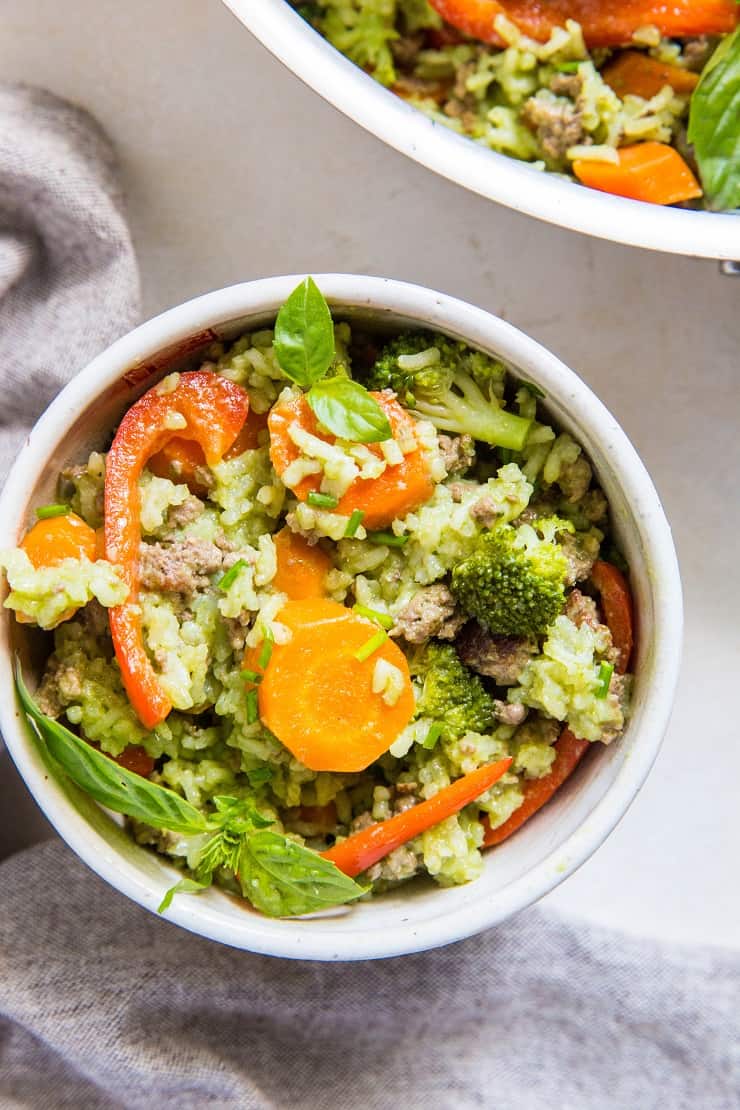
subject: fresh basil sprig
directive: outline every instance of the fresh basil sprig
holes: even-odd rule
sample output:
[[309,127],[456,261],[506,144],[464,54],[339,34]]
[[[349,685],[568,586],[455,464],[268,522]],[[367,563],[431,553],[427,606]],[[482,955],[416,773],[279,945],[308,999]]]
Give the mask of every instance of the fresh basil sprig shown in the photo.
[[327,302],[311,277],[306,277],[291,294],[278,312],[274,332],[274,350],[279,363],[287,377],[301,387],[308,390],[306,399],[323,427],[338,437],[364,443],[379,442],[392,438],[392,430],[386,415],[375,400],[363,386],[344,376],[324,377],[335,361],[334,325]]
[[705,66],[698,85],[692,95],[687,136],[693,146],[708,207],[717,210],[729,210],[740,208],[740,26],[721,42]]
[[17,665],[16,682],[21,704],[53,759],[68,776],[87,793],[107,808],[157,828],[193,835],[206,831],[208,827],[206,819],[197,809],[176,793],[120,766],[113,760],[91,746],[64,726],[42,713],[32,698],[24,682],[20,669]]
[[379,442],[391,438],[392,430],[386,415],[375,400],[362,385],[348,378],[334,377],[317,382],[306,395],[307,401],[320,423],[340,438],[362,443]]
[[335,357],[334,327],[328,304],[310,275],[295,288],[278,312],[274,330],[274,350],[280,366],[292,381],[304,388],[309,387],[325,375]]
[[212,832],[198,854],[191,877],[184,877],[166,892],[158,910],[162,913],[169,907],[175,894],[201,892],[209,887],[217,870],[225,869],[237,875],[244,897],[257,909],[271,916],[294,916],[353,901],[366,891],[343,873],[330,861],[269,828],[275,821],[259,812],[252,800],[219,795],[213,799],[215,812],[208,817],[174,792],[124,768],[40,710],[27,689],[18,663],[16,667],[16,683],[20,701],[39,740],[43,742],[52,760],[68,777],[105,807],[153,827],[193,836]]
[[273,831],[263,830],[243,839],[238,864],[238,877],[243,895],[259,910],[268,916],[293,916],[313,912],[349,902],[361,896],[365,890],[343,873],[329,860]]

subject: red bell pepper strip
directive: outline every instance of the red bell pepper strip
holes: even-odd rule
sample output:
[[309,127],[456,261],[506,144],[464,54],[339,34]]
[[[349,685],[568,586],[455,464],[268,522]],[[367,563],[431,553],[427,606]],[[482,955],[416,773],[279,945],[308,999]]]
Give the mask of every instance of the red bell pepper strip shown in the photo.
[[524,33],[535,40],[546,41],[554,29],[570,18],[581,25],[585,41],[589,47],[629,45],[635,30],[646,25],[656,26],[665,37],[689,37],[707,34],[720,35],[732,31],[739,21],[736,0],[648,0],[550,0],[546,3],[534,0],[430,0],[432,7],[452,26],[472,37],[497,46],[506,45],[493,27],[496,17],[503,14]]
[[511,763],[511,757],[492,763],[461,777],[429,799],[403,812],[352,835],[323,853],[324,858],[331,860],[346,875],[353,877],[363,872],[397,848],[459,811],[489,789],[506,771]]
[[600,560],[594,563],[591,574],[591,581],[599,594],[606,622],[612,636],[613,643],[619,654],[616,666],[617,673],[624,674],[628,668],[634,644],[634,620],[632,596],[626,578],[617,567],[607,562]]
[[145,651],[138,598],[138,564],[141,535],[138,480],[148,460],[173,437],[194,440],[201,446],[208,466],[216,464],[235,440],[245,422],[249,408],[248,394],[238,385],[212,373],[199,371],[180,374],[172,389],[160,384],[143,395],[123,417],[107,457],[105,484],[105,554],[107,559],[119,567],[130,592],[125,602],[108,612],[115,651],[128,697],[143,726],[150,729],[165,719],[171,708],[171,703],[161,686]]
[[523,784],[524,800],[518,809],[501,825],[492,830],[487,816],[483,821],[485,831],[483,846],[489,847],[500,843],[514,833],[550,799],[573,771],[589,746],[589,741],[577,738],[566,728],[554,746],[557,754],[548,774],[540,779],[525,780]]

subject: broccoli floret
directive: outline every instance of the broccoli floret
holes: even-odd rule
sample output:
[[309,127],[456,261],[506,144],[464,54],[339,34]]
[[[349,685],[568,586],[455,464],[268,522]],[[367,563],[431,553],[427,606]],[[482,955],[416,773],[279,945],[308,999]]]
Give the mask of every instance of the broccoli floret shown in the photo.
[[[480,536],[475,552],[453,568],[451,589],[464,610],[495,634],[533,636],[541,635],[562,611],[565,600],[564,589],[568,567],[563,551],[554,538],[556,526],[551,519],[544,539],[528,524],[516,528],[511,525],[503,525]],[[562,521],[562,530],[572,530],[572,525]]]
[[413,332],[400,335],[385,346],[369,375],[366,385],[371,389],[393,388],[403,403],[412,408],[417,416],[429,420],[438,430],[471,436],[476,440],[507,449],[521,450],[533,421],[504,410],[502,402],[506,372],[502,364],[460,342],[430,332]]
[[483,685],[481,679],[461,662],[454,647],[450,644],[432,642],[425,649],[418,668],[423,685],[417,704],[418,716],[428,717],[442,726],[441,736],[442,740],[456,740],[468,732],[485,733],[494,727],[493,701]]

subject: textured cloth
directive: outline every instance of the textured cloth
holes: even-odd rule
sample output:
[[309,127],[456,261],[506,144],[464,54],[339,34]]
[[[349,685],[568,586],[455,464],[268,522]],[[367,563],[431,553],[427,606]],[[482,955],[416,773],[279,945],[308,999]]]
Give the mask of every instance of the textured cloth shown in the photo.
[[[438,951],[368,964],[328,965],[282,961],[241,953],[195,937],[135,906],[88,871],[58,839],[14,855],[0,866],[0,1106],[1,1110],[255,1108],[454,1110],[498,1106],[512,1110],[732,1110],[740,1103],[737,1021],[740,968],[732,954],[662,947],[567,923],[535,909],[480,937]],[[35,417],[67,378],[134,321],[139,307],[137,274],[109,145],[89,117],[42,92],[0,89],[0,373],[4,388],[0,445],[3,470]],[[13,817],[0,807],[0,830]]]
[[110,144],[91,116],[45,92],[27,87],[0,87],[0,357],[3,403],[0,413],[0,477],[4,475],[31,423],[75,372],[136,322],[139,311],[138,274]]
[[663,947],[581,927],[533,909],[499,928],[446,949],[373,963],[339,964],[282,961],[231,950],[193,936],[144,911],[108,887],[57,841],[15,856],[0,867],[0,1077],[0,1106],[12,1107],[240,1108],[467,1110],[484,1106],[515,1110],[736,1110],[740,1097],[740,1062],[735,1050],[740,960],[711,951]]

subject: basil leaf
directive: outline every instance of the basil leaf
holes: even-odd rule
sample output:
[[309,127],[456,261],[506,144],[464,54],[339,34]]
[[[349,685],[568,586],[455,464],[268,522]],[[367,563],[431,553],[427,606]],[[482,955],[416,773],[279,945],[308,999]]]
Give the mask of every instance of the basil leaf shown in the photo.
[[728,210],[740,208],[740,26],[721,42],[705,67],[699,83],[692,96],[688,129],[688,140],[693,144],[708,207],[717,210]]
[[392,438],[392,429],[387,417],[378,403],[361,384],[345,377],[333,377],[314,384],[306,395],[306,399],[320,423],[329,431],[339,438],[361,443],[380,442]]
[[16,667],[16,685],[22,706],[57,765],[80,787],[107,808],[136,819],[154,827],[190,835],[207,831],[208,825],[205,817],[187,801],[172,791],[120,766],[116,762],[94,748],[61,724],[43,714],[34,701],[25,685],[19,665]]
[[164,913],[170,906],[175,895],[181,893],[199,893],[211,886],[212,880],[210,876],[206,880],[200,881],[189,878],[183,878],[167,890],[162,900],[157,909],[158,914]]
[[280,366],[288,377],[302,387],[307,387],[322,378],[333,362],[335,355],[334,329],[330,311],[326,301],[311,277],[307,277],[291,294],[278,312],[274,330],[274,350]]
[[272,917],[301,915],[352,901],[365,893],[365,889],[341,872],[335,864],[314,852],[273,831],[259,831],[245,838],[240,852],[238,876],[243,895],[258,910]]

